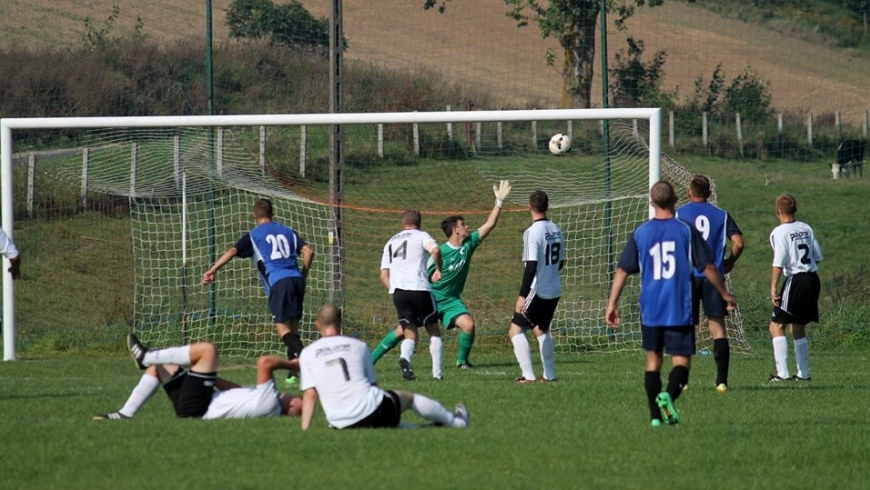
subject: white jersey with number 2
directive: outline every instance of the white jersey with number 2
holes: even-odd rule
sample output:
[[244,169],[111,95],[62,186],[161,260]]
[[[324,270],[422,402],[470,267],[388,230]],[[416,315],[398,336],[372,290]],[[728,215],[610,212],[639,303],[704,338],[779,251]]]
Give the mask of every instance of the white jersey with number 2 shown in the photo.
[[390,284],[389,293],[391,294],[397,289],[412,291],[431,291],[431,287],[427,273],[427,262],[429,255],[428,249],[433,244],[438,244],[429,233],[416,229],[406,229],[393,236],[384,247],[381,263],[381,270],[389,269]]
[[774,228],[770,235],[770,243],[774,252],[774,256],[772,266],[781,268],[786,277],[805,272],[815,272],[818,268],[818,262],[823,260],[821,249],[812,229],[808,224],[798,221],[788,223],[784,223]]
[[385,392],[374,384],[376,380],[374,368],[370,352],[366,344],[358,339],[342,336],[330,336],[321,338],[305,347],[300,355],[300,389],[304,391],[311,388],[315,388],[330,426],[337,428],[347,427],[363,419],[375,411],[383,401]]

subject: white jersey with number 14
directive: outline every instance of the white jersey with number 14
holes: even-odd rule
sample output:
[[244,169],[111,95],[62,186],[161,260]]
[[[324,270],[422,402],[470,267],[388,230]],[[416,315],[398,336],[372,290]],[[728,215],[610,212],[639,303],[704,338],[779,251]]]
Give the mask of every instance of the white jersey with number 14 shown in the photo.
[[389,293],[391,294],[397,289],[412,291],[431,291],[431,285],[428,278],[427,271],[428,250],[431,245],[437,243],[429,233],[416,229],[406,229],[393,236],[384,247],[381,264],[381,270],[388,269],[390,274],[390,284]]

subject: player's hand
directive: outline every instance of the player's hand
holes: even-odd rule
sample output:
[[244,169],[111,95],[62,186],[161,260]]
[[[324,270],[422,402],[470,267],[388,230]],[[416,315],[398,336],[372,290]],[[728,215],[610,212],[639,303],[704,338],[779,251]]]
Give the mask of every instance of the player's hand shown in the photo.
[[515,308],[515,312],[520,314],[524,314],[525,312],[526,300],[527,299],[521,296],[518,296],[516,301]]
[[771,288],[771,296],[772,304],[775,306],[780,306],[781,302],[781,298],[778,292],[775,288]]
[[505,201],[507,198],[511,190],[511,183],[507,180],[501,180],[498,186],[493,185],[493,191],[498,202],[499,201]]
[[213,283],[215,279],[216,273],[211,271],[206,271],[203,275],[202,280],[202,284],[208,284]]
[[725,294],[722,299],[726,302],[726,310],[731,311],[735,310],[737,306],[737,301],[735,296],[730,293]]
[[621,317],[616,307],[608,306],[605,317],[606,322],[609,327],[614,329],[618,328],[621,324]]
[[432,275],[431,274],[430,280],[432,283],[436,283],[440,281],[442,274],[440,270],[435,270]]

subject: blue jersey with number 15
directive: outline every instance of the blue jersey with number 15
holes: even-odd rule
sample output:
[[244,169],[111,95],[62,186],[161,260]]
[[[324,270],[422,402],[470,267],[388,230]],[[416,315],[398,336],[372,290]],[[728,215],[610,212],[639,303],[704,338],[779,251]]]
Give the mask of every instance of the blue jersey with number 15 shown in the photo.
[[642,224],[634,231],[620,257],[618,267],[630,274],[641,272],[640,308],[642,325],[649,327],[669,327],[690,326],[694,324],[692,304],[692,276],[695,269],[701,270],[714,261],[712,251],[697,231],[685,222],[675,218],[667,219],[652,219]]
[[306,243],[292,228],[276,222],[267,222],[257,226],[238,241],[235,246],[238,257],[253,259],[258,270],[267,296],[270,291],[270,287],[282,279],[290,277],[303,277],[299,270],[298,255]]

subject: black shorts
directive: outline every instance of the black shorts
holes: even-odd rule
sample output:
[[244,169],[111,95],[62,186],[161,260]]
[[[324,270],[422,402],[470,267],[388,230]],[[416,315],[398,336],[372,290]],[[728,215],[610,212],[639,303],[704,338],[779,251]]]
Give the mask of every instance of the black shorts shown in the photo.
[[369,415],[356,423],[345,428],[397,428],[401,420],[401,403],[399,397],[395,392],[386,390],[382,403]]
[[269,304],[274,323],[282,323],[292,319],[300,319],[302,315],[302,308],[305,291],[305,280],[300,277],[292,277],[282,279],[270,287]]
[[396,289],[393,294],[393,300],[398,316],[398,321],[403,327],[408,325],[423,326],[432,324],[438,321],[436,301],[431,291],[415,291]]
[[177,416],[181,418],[201,418],[207,411],[213,395],[216,373],[200,373],[179,369],[163,386],[173,405]]
[[803,325],[813,322],[817,322],[819,318],[818,303],[820,292],[820,282],[817,272],[806,272],[787,277],[780,291],[781,302],[779,307],[774,307],[771,321],[782,325],[795,323]]
[[709,318],[724,318],[727,313],[727,303],[722,299],[721,295],[712,285],[706,277],[694,276],[692,293],[693,301],[693,320],[696,325],[699,321],[699,305],[703,304],[705,315]]
[[695,347],[696,335],[694,325],[677,327],[648,327],[642,325],[642,346],[645,351],[661,352],[665,351],[671,355],[690,356],[695,353]]
[[520,327],[524,330],[532,329],[536,327],[545,332],[549,331],[554,314],[560,298],[543,299],[537,296],[532,292],[526,299],[526,308],[523,314],[514,312],[512,323]]

